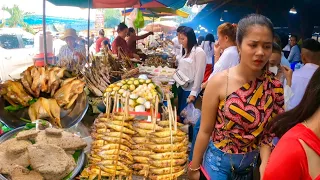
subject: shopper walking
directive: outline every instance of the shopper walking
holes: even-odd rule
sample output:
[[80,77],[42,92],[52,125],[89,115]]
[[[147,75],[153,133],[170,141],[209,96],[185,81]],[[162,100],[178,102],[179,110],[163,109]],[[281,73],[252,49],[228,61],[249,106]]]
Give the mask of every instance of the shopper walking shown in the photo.
[[286,180],[320,180],[320,101],[320,68],[318,68],[313,75],[307,87],[301,102],[293,109],[276,117],[269,126],[272,132],[281,138],[270,156],[269,161],[264,174],[263,180],[273,180],[277,179]]
[[205,39],[206,40],[202,42],[201,46],[202,48],[206,54],[206,68],[204,76],[203,82],[206,82],[212,72],[213,67],[212,60],[213,56],[214,58],[214,46],[215,40],[213,34],[210,33],[206,35]]
[[261,162],[260,171],[262,175],[270,155],[273,136],[264,130],[268,123],[275,115],[283,112],[283,89],[279,80],[275,79],[267,69],[268,65],[267,63],[272,53],[272,45],[274,32],[272,22],[264,16],[256,14],[252,14],[240,20],[237,32],[237,43],[240,54],[240,64],[227,70],[216,74],[209,82],[204,94],[202,108],[202,116],[200,130],[196,140],[192,162],[189,168],[188,175],[190,180],[198,180],[200,176],[199,167],[202,164],[212,180],[224,180],[246,176],[243,178],[250,179],[253,175],[253,170],[260,151]]

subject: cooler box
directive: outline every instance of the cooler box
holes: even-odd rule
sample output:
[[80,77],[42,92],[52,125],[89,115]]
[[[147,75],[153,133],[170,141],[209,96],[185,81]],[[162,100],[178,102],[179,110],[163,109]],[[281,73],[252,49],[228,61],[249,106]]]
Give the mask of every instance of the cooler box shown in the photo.
[[[33,57],[34,65],[36,66],[40,66],[40,67],[45,65],[44,60],[44,53],[39,53],[41,54],[37,54]],[[48,53],[47,56],[47,65],[54,65],[55,63],[55,58],[53,53]]]

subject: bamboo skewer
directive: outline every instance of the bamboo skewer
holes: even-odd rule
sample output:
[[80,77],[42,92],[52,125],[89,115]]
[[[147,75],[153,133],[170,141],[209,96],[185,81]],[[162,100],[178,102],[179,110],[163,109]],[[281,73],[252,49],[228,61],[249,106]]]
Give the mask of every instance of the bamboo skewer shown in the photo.
[[174,107],[174,130],[177,131],[177,109],[178,108]]
[[173,161],[173,135],[172,131],[173,125],[173,117],[174,119],[173,115],[171,103],[169,94],[166,94],[166,96],[168,103],[169,118],[169,122],[170,136],[170,147],[171,151],[170,158],[170,180],[173,178],[173,171],[172,173],[173,163],[172,165]]
[[99,167],[99,173],[98,180],[101,180],[101,167]]
[[110,95],[108,99],[110,100],[108,100],[108,104],[109,110],[108,108],[107,118],[111,117],[110,116],[111,106],[111,102],[112,98]]
[[120,97],[117,93],[116,98],[117,98],[116,105],[117,109],[116,107],[116,112],[119,112],[121,99],[120,98]]
[[112,113],[116,112],[116,98],[117,94],[115,94],[114,98],[114,102],[113,106]]
[[[156,123],[157,119],[156,121],[158,110],[157,112],[158,104],[158,99],[156,96],[156,102],[155,107],[152,104],[150,109],[151,113],[151,117],[153,128],[153,132],[155,132]],[[146,178],[149,174],[150,168],[150,163],[148,163],[148,167],[146,173],[145,171],[145,175],[143,179],[146,180]],[[147,134],[146,138],[149,138]],[[154,151],[150,150],[151,153]],[[153,108],[155,108],[155,109],[154,111]]]
[[[112,178],[115,178],[117,170],[118,163],[120,150],[122,136],[123,134],[123,130],[124,126],[121,126],[121,129],[119,139],[119,144],[117,149],[116,158],[116,162],[114,167],[114,171],[115,170],[113,175]],[[117,103],[118,105],[116,106],[120,105],[118,103],[119,103],[118,101],[120,100],[119,96],[116,95],[115,99],[117,100],[115,100]],[[125,103],[124,106],[127,106],[128,105],[128,101],[124,101],[122,97],[121,99],[123,100],[121,101]],[[122,123],[123,125],[126,117],[126,116],[125,114],[122,118]],[[126,100],[128,97],[127,95]],[[123,104],[122,105],[121,107],[123,107]],[[117,110],[119,110],[118,107]]]

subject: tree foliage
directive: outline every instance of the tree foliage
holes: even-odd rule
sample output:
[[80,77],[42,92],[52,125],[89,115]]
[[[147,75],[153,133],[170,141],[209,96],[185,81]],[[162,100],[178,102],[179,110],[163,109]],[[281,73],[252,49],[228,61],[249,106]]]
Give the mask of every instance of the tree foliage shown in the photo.
[[24,22],[24,17],[32,15],[32,13],[22,11],[19,7],[18,5],[15,5],[11,8],[7,7],[3,7],[2,10],[9,12],[9,13],[11,16],[9,19],[5,20],[1,26],[9,25],[7,26],[10,27],[21,27],[28,32],[29,32],[34,34],[34,30],[30,27],[30,25]]
[[120,9],[105,9],[104,11],[104,15],[105,27],[108,28],[113,28],[117,26],[121,21],[122,23],[122,19],[121,12],[118,10]]

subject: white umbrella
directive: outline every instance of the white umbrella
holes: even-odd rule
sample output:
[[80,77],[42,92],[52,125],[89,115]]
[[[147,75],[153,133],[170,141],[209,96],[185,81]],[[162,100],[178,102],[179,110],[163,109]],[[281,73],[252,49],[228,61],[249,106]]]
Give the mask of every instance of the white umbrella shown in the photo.
[[2,10],[0,10],[0,19],[8,19],[12,16],[11,15],[8,11]]

